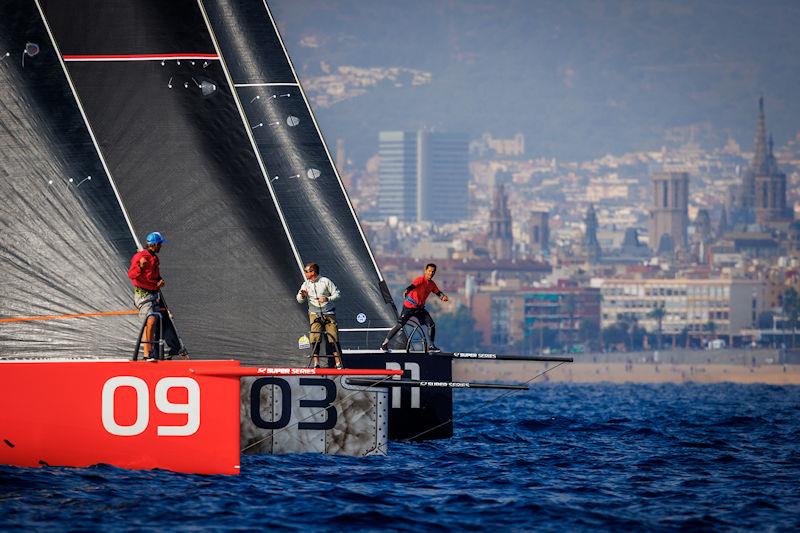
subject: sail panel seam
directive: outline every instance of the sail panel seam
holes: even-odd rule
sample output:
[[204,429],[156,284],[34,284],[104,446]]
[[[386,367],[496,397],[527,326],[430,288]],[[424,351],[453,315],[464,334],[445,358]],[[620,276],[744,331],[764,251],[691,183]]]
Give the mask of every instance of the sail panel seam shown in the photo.
[[104,156],[100,148],[93,129],[87,116],[68,70],[53,33],[51,29],[39,0],[34,0],[42,20],[60,63],[80,113],[83,119],[88,132],[113,191],[117,199],[120,208],[128,226],[135,244],[139,250],[142,248],[120,194]]
[[217,54],[189,53],[169,53],[167,54],[90,54],[84,55],[74,54],[62,56],[65,62],[109,61],[152,61],[175,60],[181,59],[190,60],[196,59],[199,60],[219,60]]
[[240,83],[238,84],[234,84],[235,87],[261,87],[280,86],[284,86],[299,87],[299,84],[295,83]]

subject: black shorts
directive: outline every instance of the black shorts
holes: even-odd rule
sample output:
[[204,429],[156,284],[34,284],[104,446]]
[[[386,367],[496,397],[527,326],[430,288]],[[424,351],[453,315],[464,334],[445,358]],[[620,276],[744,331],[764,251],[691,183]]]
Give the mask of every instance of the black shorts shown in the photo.
[[421,324],[428,326],[429,328],[433,326],[434,322],[431,316],[424,307],[418,308],[410,308],[403,306],[399,319],[399,324],[404,327],[411,318],[416,318],[419,322]]

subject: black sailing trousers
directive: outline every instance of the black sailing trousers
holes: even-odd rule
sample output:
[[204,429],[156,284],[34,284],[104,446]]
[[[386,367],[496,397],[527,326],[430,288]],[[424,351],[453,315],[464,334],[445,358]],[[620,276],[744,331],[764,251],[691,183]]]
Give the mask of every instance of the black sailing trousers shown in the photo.
[[435,346],[435,324],[431,316],[424,307],[410,308],[403,306],[398,322],[390,331],[384,342],[387,342],[393,338],[406,324],[411,318],[416,318],[420,324],[426,325],[428,328],[428,334],[431,344]]

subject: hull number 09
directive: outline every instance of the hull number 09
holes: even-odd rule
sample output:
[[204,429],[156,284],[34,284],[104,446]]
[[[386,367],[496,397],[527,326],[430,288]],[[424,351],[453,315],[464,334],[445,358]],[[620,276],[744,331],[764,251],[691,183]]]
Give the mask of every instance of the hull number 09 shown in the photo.
[[[102,390],[102,422],[104,427],[110,434],[118,436],[135,436],[141,434],[148,428],[150,419],[150,395],[147,383],[142,379],[131,376],[117,376],[106,381]],[[158,381],[155,388],[155,406],[161,413],[186,415],[186,423],[179,426],[157,426],[157,436],[190,436],[198,431],[200,424],[200,387],[194,379],[182,377],[165,377]],[[115,392],[122,387],[131,388],[135,392],[136,400],[135,421],[129,425],[120,425],[115,418]],[[168,398],[168,391],[174,388],[181,388],[187,390],[187,401],[183,403],[173,403]]]

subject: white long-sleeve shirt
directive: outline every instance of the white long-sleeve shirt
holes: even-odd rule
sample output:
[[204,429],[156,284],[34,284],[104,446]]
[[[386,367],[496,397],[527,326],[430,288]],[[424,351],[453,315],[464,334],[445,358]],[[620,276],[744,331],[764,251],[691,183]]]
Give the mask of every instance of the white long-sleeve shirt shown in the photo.
[[[296,296],[297,303],[302,303],[308,299],[309,313],[322,314],[331,314],[335,313],[335,305],[332,303],[340,297],[340,292],[333,282],[327,278],[319,275],[314,281],[306,280],[301,286]],[[323,303],[318,302],[320,297],[328,297],[327,301]],[[308,296],[306,299],[302,294],[303,289],[307,292]]]

